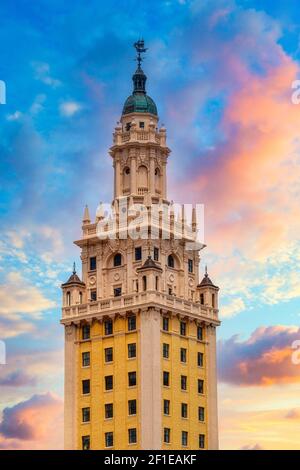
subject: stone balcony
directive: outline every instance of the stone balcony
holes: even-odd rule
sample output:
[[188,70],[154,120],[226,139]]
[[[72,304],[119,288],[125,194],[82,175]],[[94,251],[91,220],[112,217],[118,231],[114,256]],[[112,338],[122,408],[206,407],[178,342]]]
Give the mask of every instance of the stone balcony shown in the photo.
[[62,308],[62,323],[66,324],[84,319],[88,320],[94,318],[100,319],[106,316],[117,314],[124,314],[128,311],[150,307],[157,307],[181,316],[186,316],[216,325],[220,324],[218,317],[218,310],[201,304],[197,302],[188,301],[184,299],[174,296],[155,291],[148,291],[144,292],[123,295],[119,297],[113,297],[84,304],[80,304]]
[[113,145],[121,145],[125,143],[132,142],[148,142],[158,144],[164,147],[166,146],[166,134],[164,131],[150,130],[149,131],[143,130],[138,130],[132,129],[134,130],[126,131],[116,130],[113,135]]

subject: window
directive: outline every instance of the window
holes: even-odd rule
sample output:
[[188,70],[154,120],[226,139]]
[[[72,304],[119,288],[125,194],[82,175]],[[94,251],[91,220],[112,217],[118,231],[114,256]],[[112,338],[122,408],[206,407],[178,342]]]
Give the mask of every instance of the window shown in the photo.
[[183,418],[187,418],[188,416],[188,405],[185,403],[181,403],[181,417]]
[[147,289],[147,278],[145,275],[142,277],[143,285],[143,291],[146,291]]
[[169,331],[169,318],[165,317],[163,317],[163,330],[165,331]]
[[67,306],[70,306],[71,304],[71,294],[69,290],[66,294],[67,298]]
[[88,407],[84,408],[82,408],[82,422],[89,422],[90,420],[90,408]]
[[130,168],[126,167],[124,171],[126,175],[129,175],[130,173]]
[[203,367],[203,357],[204,357],[202,352],[198,352],[197,357],[197,363],[199,367]]
[[128,440],[129,444],[133,444],[137,442],[137,433],[136,428],[132,428],[128,429]]
[[172,287],[168,287],[168,294],[170,295],[174,294],[173,293]]
[[198,417],[199,421],[204,421],[205,413],[204,407],[198,407]]
[[186,323],[181,321],[180,324],[180,335],[185,336],[186,336]]
[[158,291],[159,289],[159,278],[157,275],[155,278],[155,290]]
[[215,308],[215,294],[212,294],[212,307]]
[[116,287],[118,288],[114,288],[114,297],[117,297],[122,295],[122,288],[120,287]]
[[122,257],[120,253],[117,253],[114,257],[114,267],[116,267],[121,266],[122,262]]
[[153,257],[154,255],[154,261],[159,261],[159,248],[155,247],[154,248],[154,252]]
[[168,258],[168,267],[174,268],[174,257],[171,255],[169,255]]
[[187,446],[188,444],[188,432],[184,431],[182,431],[182,435],[181,439],[182,443],[182,446]]
[[199,434],[199,448],[203,449],[204,447],[205,449],[205,435],[203,434]]
[[136,356],[136,343],[130,343],[132,344],[128,344],[128,358],[135,358]]
[[184,363],[188,362],[187,361],[187,350],[185,348],[181,348],[180,351],[180,361]]
[[169,358],[169,344],[165,343],[163,343],[163,358],[167,358],[165,359]]
[[86,380],[82,380],[82,394],[89,394],[90,392],[90,380],[88,379],[84,379]]
[[81,305],[83,300],[83,296],[82,292],[79,292],[79,302]]
[[132,400],[128,400],[128,414],[131,415],[136,415],[136,400],[134,399]]
[[165,415],[169,415],[170,413],[170,400],[168,400],[164,399],[163,404],[163,411]]
[[113,432],[106,432],[105,435],[105,447],[112,447],[113,445]]
[[192,259],[188,259],[188,271],[189,273],[193,273],[193,261]]
[[91,301],[96,301],[97,299],[97,292],[94,288],[94,290],[91,290]]
[[201,305],[204,305],[204,294],[202,294],[204,293],[200,294],[200,301]]
[[142,129],[144,129],[145,125],[145,123],[141,121],[139,123],[139,127]]
[[111,375],[107,376],[105,376],[105,390],[112,390],[113,388],[113,376]]
[[135,261],[140,261],[142,258],[142,248],[140,247],[136,247],[135,250]]
[[187,390],[187,376],[181,375],[181,390]]
[[163,371],[163,385],[165,386],[169,386],[169,376],[170,376],[169,372],[165,371]]
[[90,263],[89,267],[91,271],[94,270],[96,270],[96,257],[91,257],[90,259]]
[[87,367],[90,366],[90,352],[83,352],[82,355],[82,365],[83,367]]
[[170,443],[170,428],[164,428],[164,443]]
[[108,320],[104,321],[104,333],[106,336],[109,335],[113,334],[113,324],[112,320]]
[[113,360],[113,348],[111,347],[109,348],[105,348],[104,353],[105,351],[105,361],[106,363],[114,361]]
[[90,325],[86,325],[88,324],[82,326],[82,339],[85,340],[90,339]]
[[129,372],[128,375],[128,385],[131,386],[136,386],[136,372]]
[[90,436],[88,435],[84,436],[82,436],[82,450],[90,450]]
[[197,326],[197,339],[202,341],[203,339],[203,327],[199,326]]
[[105,404],[105,419],[109,419],[113,418],[113,404],[111,403],[107,403],[109,404]]
[[130,121],[129,123],[126,123],[125,129],[127,130],[125,131],[130,131],[131,125]]
[[131,331],[136,330],[136,316],[132,316],[128,317],[128,331]]
[[202,379],[198,379],[198,392],[199,394],[203,394],[204,392],[204,381]]

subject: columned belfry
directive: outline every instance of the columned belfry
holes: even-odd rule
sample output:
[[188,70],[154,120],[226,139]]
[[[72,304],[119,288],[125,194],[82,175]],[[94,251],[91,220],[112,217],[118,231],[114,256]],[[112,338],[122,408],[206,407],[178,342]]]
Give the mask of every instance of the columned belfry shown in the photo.
[[[165,126],[160,126],[156,104],[147,93],[146,84],[147,79],[141,65],[142,54],[146,52],[143,39],[134,44],[137,54],[137,68],[132,78],[134,90],[124,103],[121,117],[115,128],[110,153],[114,170],[113,200],[112,205],[116,222],[114,226],[115,237],[99,237],[99,226],[105,219],[100,207],[93,222],[88,209],[84,210],[81,239],[74,242],[81,249],[82,281],[74,269],[67,283],[62,284],[63,297],[62,322],[65,328],[65,449],[217,449],[218,442],[216,359],[216,328],[220,323],[218,319],[218,289],[208,276],[207,269],[201,283],[199,277],[200,252],[204,245],[195,242],[197,225],[195,209],[190,225],[183,211],[176,217],[167,195],[167,164],[170,150],[167,146]],[[138,207],[147,213],[140,236],[131,237],[122,216],[124,207],[129,224],[136,217],[131,208]],[[162,207],[167,207],[169,224],[164,228]],[[147,236],[153,229],[157,236]]]

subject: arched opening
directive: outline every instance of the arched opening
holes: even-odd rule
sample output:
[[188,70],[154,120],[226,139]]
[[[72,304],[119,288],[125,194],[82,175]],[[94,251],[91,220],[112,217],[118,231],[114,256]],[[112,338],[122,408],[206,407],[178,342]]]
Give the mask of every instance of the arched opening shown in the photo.
[[143,283],[143,290],[146,291],[147,289],[147,277],[144,275],[142,279]]
[[175,267],[175,263],[173,255],[170,254],[168,257],[168,267],[173,268]]
[[130,169],[129,167],[125,167],[123,171],[123,191],[125,191],[125,192],[130,190]]
[[122,262],[122,255],[120,253],[116,253],[118,254],[115,254],[113,262],[114,267],[116,267],[121,266]]
[[161,169],[157,168],[155,170],[155,191],[159,193],[161,192],[161,175],[160,170]]
[[143,165],[138,168],[138,187],[140,191],[146,191],[148,188],[148,170],[146,166]]

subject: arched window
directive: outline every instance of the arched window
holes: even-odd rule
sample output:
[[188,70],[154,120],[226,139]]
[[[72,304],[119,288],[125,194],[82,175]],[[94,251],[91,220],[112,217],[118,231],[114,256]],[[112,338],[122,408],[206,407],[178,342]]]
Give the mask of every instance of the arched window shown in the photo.
[[71,293],[69,290],[66,294],[67,306],[70,306],[71,304]]
[[125,191],[130,189],[130,169],[129,167],[125,167],[123,171],[123,190],[125,190]]
[[144,275],[142,279],[143,281],[143,290],[146,291],[147,289],[147,277]]
[[148,171],[147,167],[142,165],[138,169],[138,187],[143,188],[148,188]]
[[155,190],[159,192],[160,192],[161,188],[161,175],[160,170],[161,169],[157,168],[155,170]]
[[169,255],[168,258],[168,267],[174,268],[174,259],[173,255]]
[[120,253],[117,253],[114,257],[114,267],[121,266],[122,262],[122,257]]

